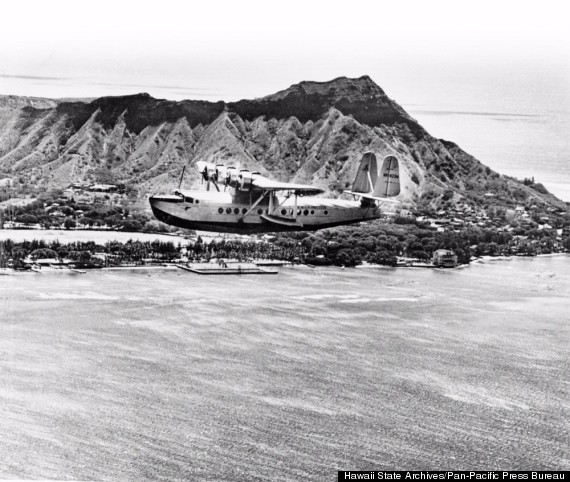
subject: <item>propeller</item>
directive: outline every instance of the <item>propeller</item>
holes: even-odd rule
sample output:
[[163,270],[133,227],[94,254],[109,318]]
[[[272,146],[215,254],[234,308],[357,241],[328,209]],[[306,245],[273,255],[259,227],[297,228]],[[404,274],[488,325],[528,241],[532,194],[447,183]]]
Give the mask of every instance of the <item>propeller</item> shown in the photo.
[[217,174],[216,165],[202,161],[198,161],[197,163],[198,170],[202,175],[202,179],[207,182],[207,190],[210,191],[210,182],[213,182],[217,190],[219,191],[216,182],[217,178]]
[[223,165],[219,164],[221,165],[216,165],[217,177],[217,181],[224,184],[224,191],[228,184],[228,168]]
[[203,161],[198,161],[196,164],[198,170],[202,176],[202,182],[205,180],[207,180],[207,163]]
[[236,168],[232,166],[227,168],[226,183],[226,185],[229,185],[230,187],[234,187],[237,185],[238,177],[238,172]]

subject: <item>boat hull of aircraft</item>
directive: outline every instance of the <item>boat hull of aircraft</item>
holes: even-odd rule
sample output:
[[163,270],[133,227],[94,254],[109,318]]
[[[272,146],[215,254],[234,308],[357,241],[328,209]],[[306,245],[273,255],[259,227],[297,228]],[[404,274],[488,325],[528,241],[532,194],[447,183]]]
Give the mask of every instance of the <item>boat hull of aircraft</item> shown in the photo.
[[219,199],[199,199],[204,191],[185,191],[183,196],[153,196],[149,199],[152,211],[156,218],[165,223],[186,229],[241,234],[251,234],[284,231],[311,231],[380,218],[381,212],[373,207],[362,207],[361,202],[323,199],[311,199],[318,202],[299,203],[296,209],[296,216],[293,218],[295,206],[288,200],[281,202],[275,211],[270,212],[267,205],[259,206],[244,218],[251,205],[233,203],[220,193]]

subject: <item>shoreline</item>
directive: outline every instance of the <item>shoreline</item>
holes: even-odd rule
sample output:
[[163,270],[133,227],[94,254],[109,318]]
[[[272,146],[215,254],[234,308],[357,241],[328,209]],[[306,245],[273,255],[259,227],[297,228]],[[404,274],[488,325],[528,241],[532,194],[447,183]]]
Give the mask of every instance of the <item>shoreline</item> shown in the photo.
[[57,241],[62,244],[69,244],[77,242],[93,242],[97,244],[104,244],[115,241],[124,243],[130,240],[137,241],[153,241],[158,240],[163,242],[186,243],[190,240],[183,235],[178,234],[156,233],[132,232],[108,230],[37,230],[15,229],[0,229],[0,241],[10,240],[16,243],[35,240],[49,242]]
[[491,256],[487,255],[477,258],[474,262],[481,260],[485,261],[494,260],[506,260],[527,258],[550,257],[569,256],[570,252],[557,252],[555,253],[550,253],[538,254],[531,256],[520,256],[516,255],[508,256],[504,255],[498,256]]
[[[93,270],[106,270],[104,271],[121,270],[154,269],[167,269],[176,268],[177,265],[173,264],[164,264],[162,265],[153,265],[131,266],[115,266],[111,267],[93,268]],[[89,271],[90,269],[86,270]]]
[[[509,261],[514,259],[547,258],[565,257],[570,256],[570,253],[550,253],[546,254],[539,254],[535,256],[483,256],[468,264],[460,264],[452,268],[447,268],[432,266],[389,266],[369,263],[355,266],[351,269],[383,269],[387,270],[396,269],[422,269],[429,268],[444,271],[449,271],[468,268],[472,266],[484,265],[489,261]],[[39,270],[17,270],[10,268],[0,268],[0,276],[8,276],[33,273],[45,274],[56,273],[85,274],[91,271],[116,271],[139,270],[175,269],[180,265],[176,264],[162,263],[164,264],[152,265],[128,266],[118,266],[94,268],[89,268],[80,270],[68,268],[61,268],[45,267]],[[279,266],[285,268],[296,268],[309,266],[307,264],[301,263],[297,264],[287,263]],[[335,268],[343,271],[346,267],[328,265],[326,266],[315,266],[315,268]]]
[[[5,239],[14,240],[12,235],[18,233],[21,239],[14,242],[33,241],[57,241],[63,245],[75,242],[105,244],[114,241],[124,244],[129,241],[138,242],[165,241],[178,243],[179,248],[184,248],[183,243],[191,242],[188,238],[180,235],[136,232],[123,232],[104,230],[54,230],[0,230],[0,243]],[[392,266],[371,263],[364,261],[360,264],[352,267],[356,269],[392,269],[396,268],[431,269],[447,270],[452,269],[464,269],[472,265],[483,265],[490,262],[508,260],[515,258],[555,257],[568,256],[570,252],[554,252],[525,256],[514,254],[508,254],[495,256],[485,255],[474,258],[467,264],[459,264],[453,267],[447,267],[435,266],[431,263],[403,264]],[[81,274],[92,269],[101,269],[112,270],[172,268],[179,264],[152,258],[151,264],[135,265],[128,261],[126,265],[108,266],[100,266],[73,270],[68,266],[62,267],[43,264],[43,269],[22,270],[10,268],[0,268],[0,275],[8,275],[29,272],[67,272]],[[283,266],[287,265],[317,267],[306,263],[295,264],[289,261],[262,258],[257,260],[260,266]],[[321,267],[345,269],[345,266],[337,266],[330,264]],[[128,257],[121,261],[127,261]],[[87,252],[93,255],[92,251]]]

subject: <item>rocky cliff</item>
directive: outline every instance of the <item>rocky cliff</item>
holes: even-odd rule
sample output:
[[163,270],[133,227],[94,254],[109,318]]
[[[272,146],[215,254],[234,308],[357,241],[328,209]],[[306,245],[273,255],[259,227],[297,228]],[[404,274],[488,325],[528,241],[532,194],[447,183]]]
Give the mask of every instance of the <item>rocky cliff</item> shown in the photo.
[[[229,103],[186,100],[179,102],[155,99],[147,94],[101,98],[88,102],[67,102],[5,96],[0,99],[0,175],[12,176],[41,187],[67,187],[71,182],[86,181],[124,182],[136,187],[140,199],[155,191],[169,191],[177,184],[183,165],[201,160],[238,166],[258,171],[277,180],[309,183],[325,188],[327,196],[337,196],[350,186],[363,153],[371,150],[381,158],[391,153],[401,160],[402,200],[410,206],[420,202],[437,206],[444,202],[483,202],[485,193],[498,202],[508,204],[541,201],[560,208],[565,205],[552,196],[494,172],[452,143],[432,137],[376,84],[367,75],[356,79],[340,78],[327,82],[302,82],[275,94],[258,99]],[[185,187],[196,187],[200,181],[197,171],[189,168],[185,181]]]

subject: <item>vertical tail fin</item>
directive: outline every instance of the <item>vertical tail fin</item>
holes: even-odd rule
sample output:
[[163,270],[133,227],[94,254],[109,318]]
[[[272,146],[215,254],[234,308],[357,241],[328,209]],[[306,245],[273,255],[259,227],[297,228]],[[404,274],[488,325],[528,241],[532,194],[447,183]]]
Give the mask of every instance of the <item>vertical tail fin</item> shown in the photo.
[[376,157],[373,153],[367,151],[363,156],[353,184],[352,191],[356,193],[364,193],[368,194],[372,193],[374,187],[377,183],[378,175],[378,167]]
[[375,197],[390,197],[398,195],[400,192],[399,165],[397,158],[395,156],[389,155],[384,159],[378,181],[374,186],[373,195]]

